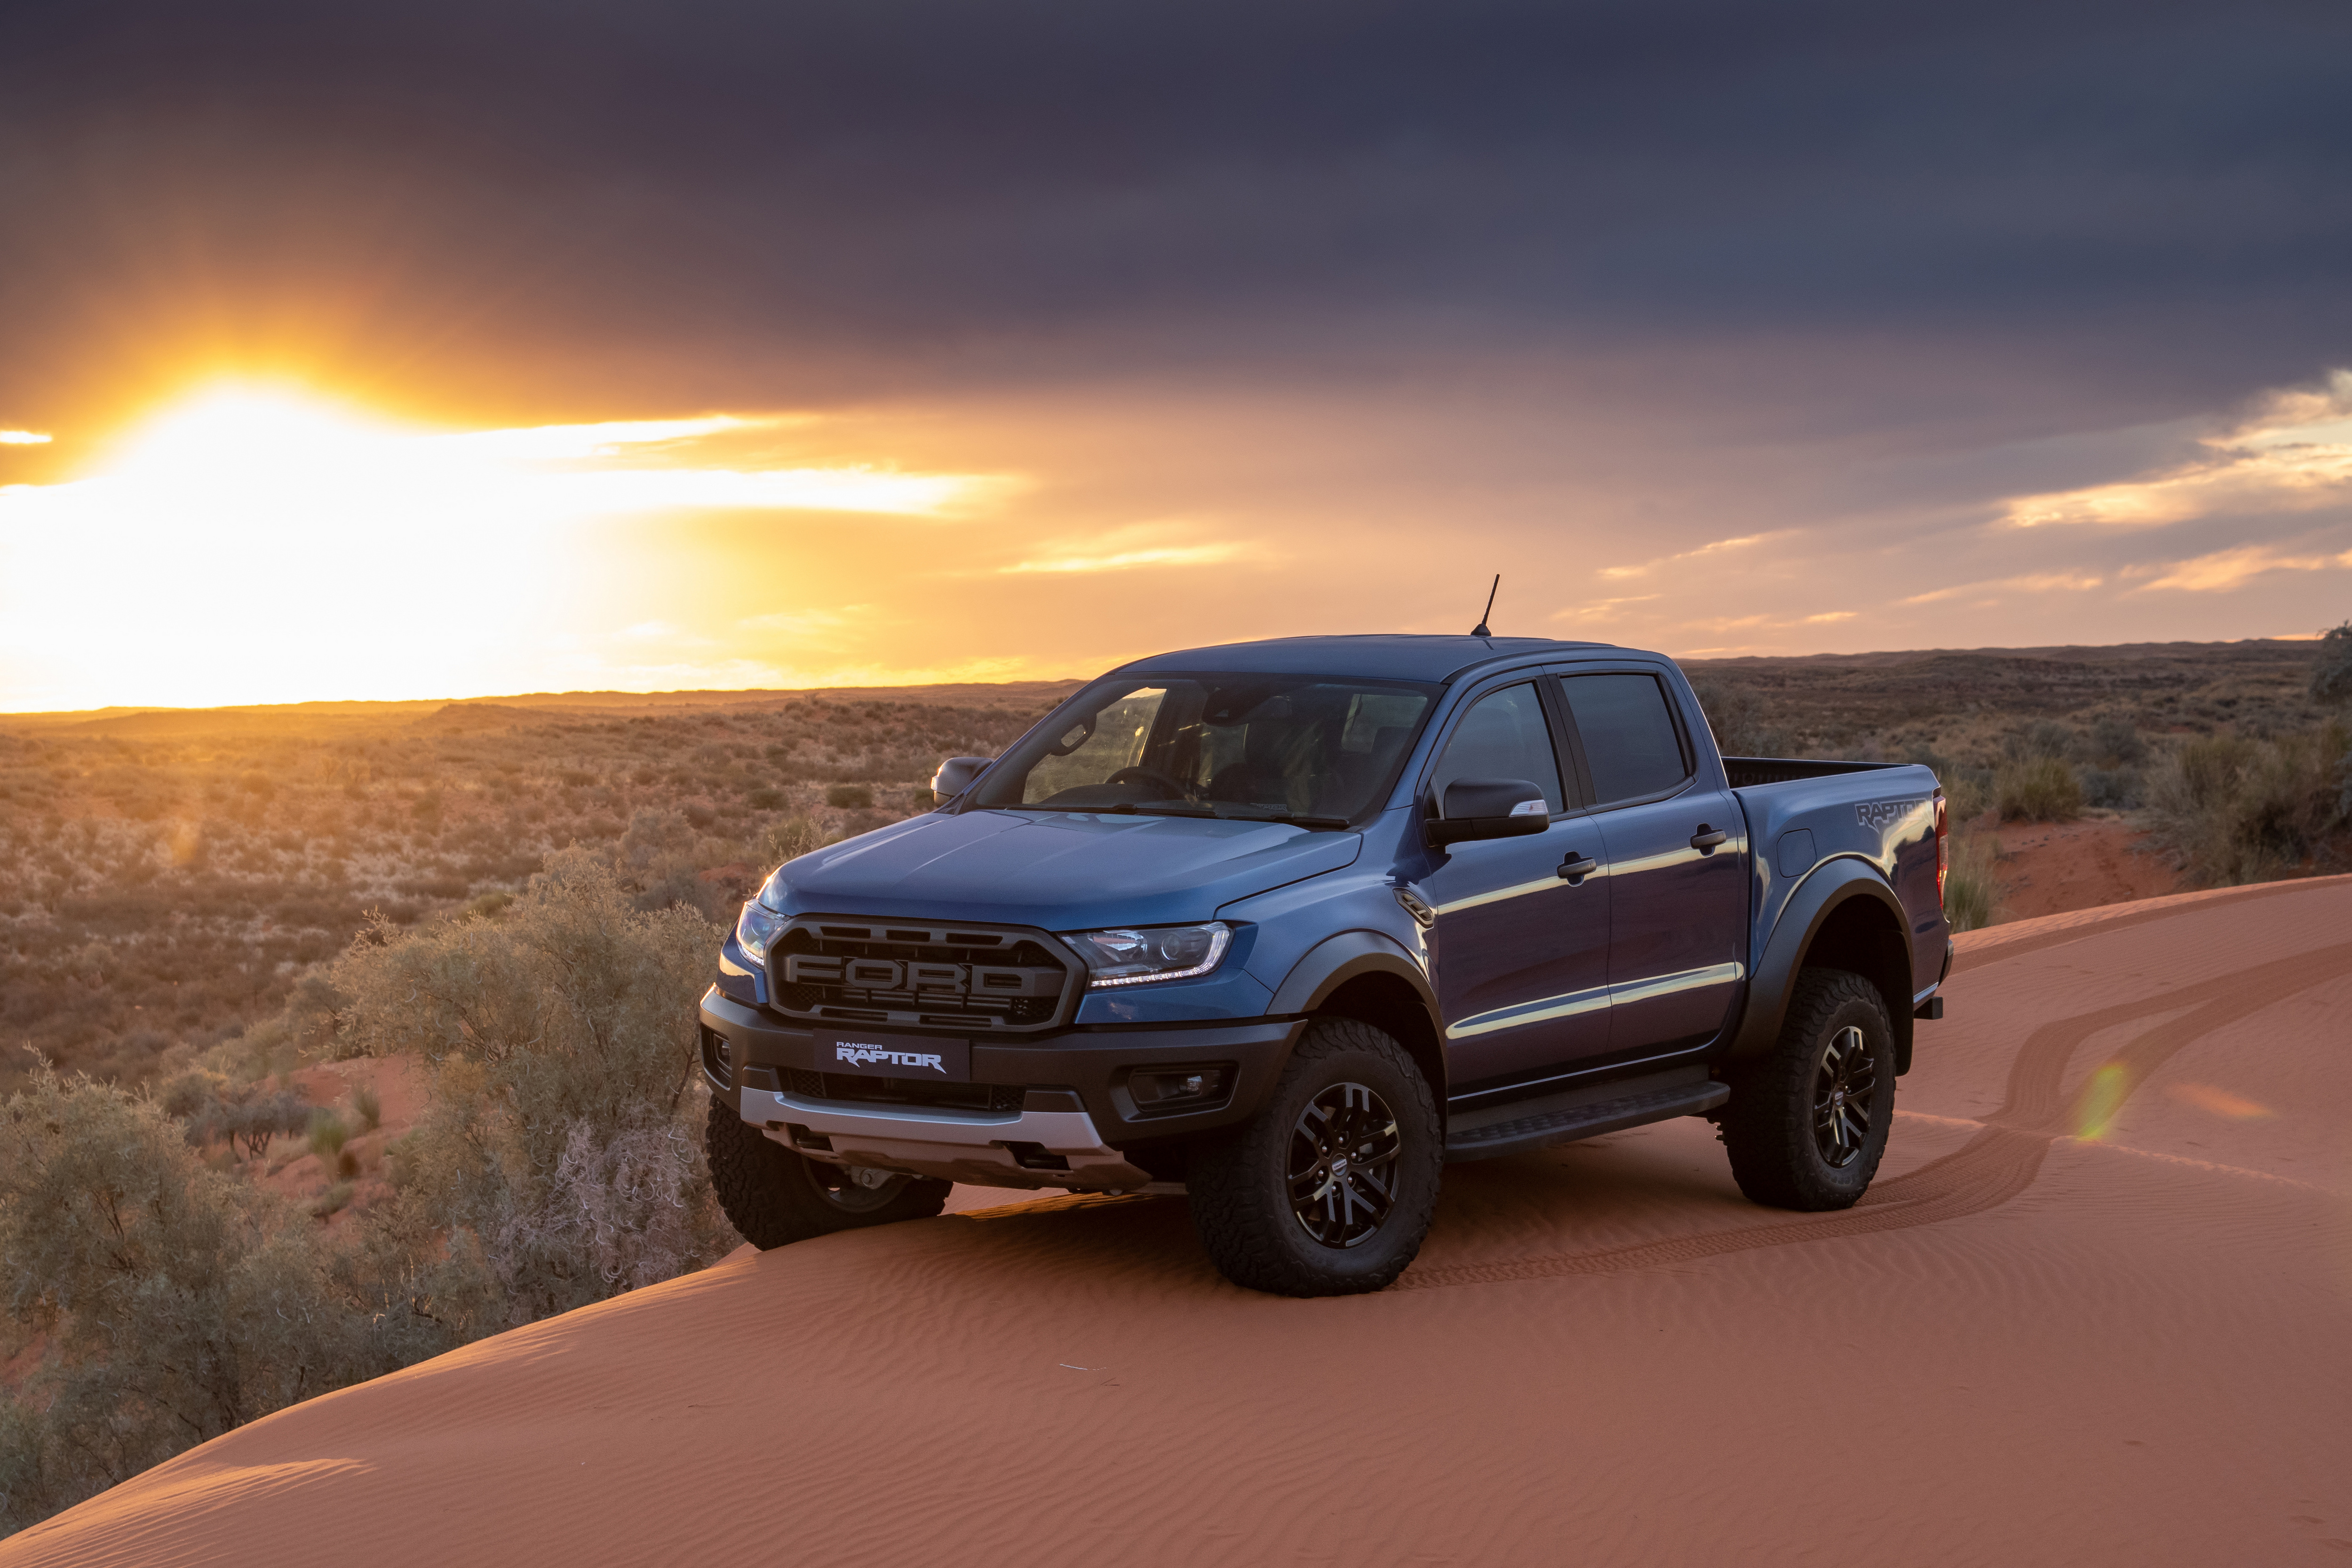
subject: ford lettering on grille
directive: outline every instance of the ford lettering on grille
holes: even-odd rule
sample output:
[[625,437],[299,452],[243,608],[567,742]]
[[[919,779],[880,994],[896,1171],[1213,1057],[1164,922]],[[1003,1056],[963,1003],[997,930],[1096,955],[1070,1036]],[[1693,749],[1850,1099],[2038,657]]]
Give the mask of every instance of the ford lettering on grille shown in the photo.
[[1065,977],[1060,971],[995,965],[793,953],[784,958],[784,984],[840,986],[866,991],[923,993],[960,996],[1021,998],[1057,996]]

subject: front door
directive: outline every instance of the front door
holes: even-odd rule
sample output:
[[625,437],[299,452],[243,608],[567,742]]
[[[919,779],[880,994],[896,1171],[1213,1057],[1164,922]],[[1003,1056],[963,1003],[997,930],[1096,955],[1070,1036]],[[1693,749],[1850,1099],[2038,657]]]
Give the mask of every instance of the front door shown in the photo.
[[[1570,812],[1546,705],[1535,682],[1524,680],[1482,696],[1462,715],[1425,789],[1442,800],[1444,785],[1458,778],[1518,779],[1538,783],[1555,818],[1547,832],[1517,837],[1456,843],[1437,853],[1437,865],[1420,882],[1436,914],[1431,944],[1454,1099],[1546,1076],[1548,1069],[1609,1048],[1608,963],[1611,891],[1601,836],[1589,817]],[[1570,880],[1559,874],[1590,860],[1592,866]]]
[[1695,776],[1694,756],[1672,716],[1665,689],[1657,677],[1643,671],[1566,676],[1561,682],[1596,803],[1592,821],[1605,843],[1612,887],[1610,982],[1612,1053],[1696,1047],[1721,1031],[1743,982],[1748,903],[1742,811],[1727,791],[1707,787]]

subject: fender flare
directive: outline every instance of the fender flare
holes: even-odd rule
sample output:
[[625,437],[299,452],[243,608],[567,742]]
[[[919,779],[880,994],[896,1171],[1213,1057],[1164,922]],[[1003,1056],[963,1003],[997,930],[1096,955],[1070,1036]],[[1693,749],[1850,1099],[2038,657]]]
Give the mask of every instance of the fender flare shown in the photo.
[[1266,1011],[1273,1016],[1300,1016],[1319,1010],[1343,985],[1370,974],[1389,975],[1402,981],[1416,999],[1426,1025],[1426,1035],[1418,1047],[1410,1038],[1404,1042],[1421,1066],[1442,1106],[1446,1091],[1446,1065],[1440,1010],[1427,972],[1407,949],[1382,932],[1362,929],[1339,932],[1319,942],[1299,957],[1276,992]]
[[[1751,972],[1745,1008],[1726,1059],[1749,1059],[1768,1053],[1779,1038],[1798,971],[1821,930],[1833,913],[1856,899],[1872,900],[1885,910],[1898,935],[1906,930],[1906,915],[1895,894],[1874,863],[1853,857],[1837,857],[1813,868],[1789,899]],[[1898,1010],[1895,1019],[1899,1056],[1908,1058],[1908,1007]]]
[[1427,973],[1405,949],[1386,934],[1369,930],[1353,930],[1326,938],[1299,957],[1273,995],[1266,1013],[1278,1017],[1315,1012],[1339,987],[1365,973],[1392,973],[1404,980],[1413,989],[1435,1028],[1438,1010]]

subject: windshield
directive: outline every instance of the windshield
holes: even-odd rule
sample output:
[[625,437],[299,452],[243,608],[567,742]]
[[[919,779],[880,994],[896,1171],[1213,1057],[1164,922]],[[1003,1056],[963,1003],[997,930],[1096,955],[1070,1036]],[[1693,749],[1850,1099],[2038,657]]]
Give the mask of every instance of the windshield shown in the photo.
[[1439,688],[1411,683],[1284,676],[1220,674],[1110,679],[1083,692],[1052,729],[1029,735],[991,772],[977,798],[980,805],[1099,811],[1122,808],[1179,815],[1350,819],[1369,808],[1389,786]]

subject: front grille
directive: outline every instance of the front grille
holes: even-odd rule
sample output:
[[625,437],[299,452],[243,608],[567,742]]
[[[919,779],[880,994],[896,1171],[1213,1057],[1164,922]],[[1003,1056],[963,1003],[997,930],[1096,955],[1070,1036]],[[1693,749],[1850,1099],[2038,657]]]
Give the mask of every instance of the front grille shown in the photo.
[[1076,960],[1057,954],[1040,932],[801,917],[770,947],[772,987],[778,1011],[806,1019],[856,1024],[940,1026],[977,1033],[1036,1030],[1054,1025],[1073,983]]
[[1017,1113],[1023,1110],[1026,1089],[1019,1085],[961,1083],[824,1073],[793,1068],[784,1074],[789,1092],[802,1099],[977,1110],[1002,1113]]

